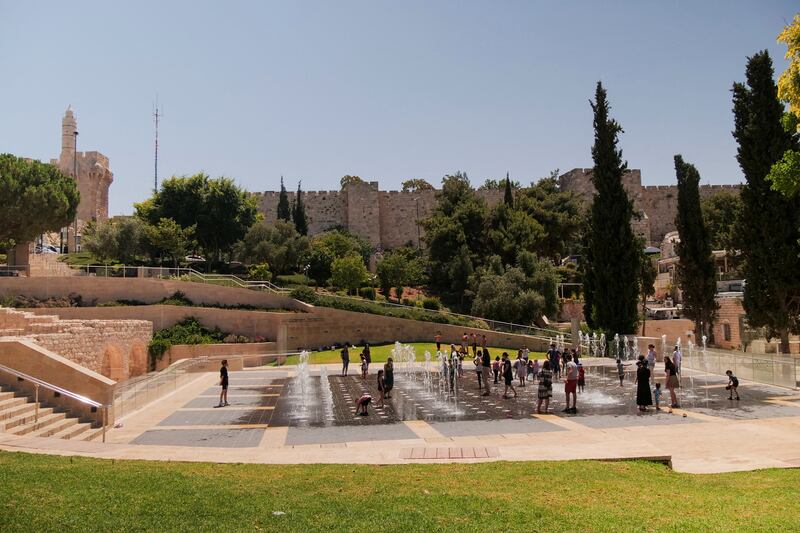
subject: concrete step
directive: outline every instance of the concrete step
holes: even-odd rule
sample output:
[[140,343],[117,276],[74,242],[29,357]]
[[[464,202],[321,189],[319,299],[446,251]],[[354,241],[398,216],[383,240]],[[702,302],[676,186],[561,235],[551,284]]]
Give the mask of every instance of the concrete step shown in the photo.
[[0,401],[5,400],[12,398],[16,396],[15,392],[11,390],[4,389],[0,386]]
[[23,397],[16,397],[11,393],[0,393],[0,413],[8,409],[22,405],[28,402],[28,399]]
[[37,430],[35,430],[27,434],[27,436],[34,437],[49,437],[64,430],[68,430],[75,427],[79,422],[78,418],[68,417],[66,415],[60,420],[58,420]]
[[50,413],[42,416],[41,411],[37,422],[30,418],[28,422],[14,427],[7,431],[12,434],[17,435],[26,435],[59,422],[66,418],[66,413]]
[[81,434],[81,435],[79,440],[88,441],[102,441],[103,428],[92,428]]
[[[0,429],[9,431],[18,426],[29,424],[34,422],[35,418],[35,412],[32,408],[32,410],[11,418],[0,421]],[[53,414],[53,408],[39,408],[39,422],[42,418]]]
[[35,411],[35,404],[31,402],[28,402],[26,398],[21,398],[27,401],[22,402],[18,402],[14,405],[8,407],[0,411],[0,421],[7,421],[16,417],[29,413],[33,415]]
[[76,424],[70,426],[49,436],[50,438],[54,438],[78,440],[82,440],[82,438],[86,432],[92,429],[91,424],[78,422],[76,418],[71,420],[76,420]]

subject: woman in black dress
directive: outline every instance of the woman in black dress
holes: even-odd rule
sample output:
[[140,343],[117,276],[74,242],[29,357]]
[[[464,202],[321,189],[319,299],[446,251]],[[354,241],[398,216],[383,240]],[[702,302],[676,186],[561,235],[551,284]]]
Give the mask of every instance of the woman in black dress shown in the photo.
[[648,368],[648,362],[642,358],[637,365],[636,379],[637,387],[636,402],[640,411],[648,411],[647,406],[652,405],[652,395],[649,387],[650,371]]

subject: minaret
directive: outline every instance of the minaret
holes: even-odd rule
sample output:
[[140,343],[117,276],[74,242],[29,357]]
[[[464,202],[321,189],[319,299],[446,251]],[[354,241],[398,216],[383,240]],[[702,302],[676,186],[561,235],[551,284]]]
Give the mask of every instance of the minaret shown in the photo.
[[75,133],[77,130],[77,124],[70,104],[62,120],[62,136],[60,162],[62,169],[67,168],[71,169],[73,162],[75,142]]

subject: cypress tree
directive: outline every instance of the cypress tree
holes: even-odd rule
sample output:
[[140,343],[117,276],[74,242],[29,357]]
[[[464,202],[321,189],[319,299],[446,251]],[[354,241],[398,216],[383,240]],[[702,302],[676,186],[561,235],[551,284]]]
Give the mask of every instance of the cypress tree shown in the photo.
[[590,323],[609,334],[620,333],[634,333],[638,324],[639,266],[640,246],[631,228],[633,205],[622,183],[622,177],[627,168],[627,163],[622,161],[622,151],[617,148],[618,136],[623,130],[617,122],[609,117],[610,108],[602,83],[598,81],[594,103],[590,103],[594,112],[594,142],[592,152],[594,163],[592,180],[597,193],[592,203],[589,222],[585,271],[586,281],[584,288],[586,302],[590,306],[585,311]]
[[505,181],[504,202],[509,207],[513,208],[514,204],[514,198],[509,176],[507,172],[506,183]]
[[304,204],[302,196],[301,182],[299,182],[295,200],[292,211],[292,218],[296,229],[299,234],[304,235],[308,235],[308,222],[306,217]]
[[277,208],[277,219],[287,221],[291,220],[291,215],[290,208],[287,191],[286,191],[283,180],[283,178],[281,175],[281,180],[279,198]]
[[765,327],[768,335],[780,337],[781,352],[788,353],[790,332],[796,332],[800,327],[800,263],[797,244],[800,206],[797,198],[790,199],[771,189],[771,184],[765,179],[773,164],[780,159],[786,151],[798,147],[796,134],[785,130],[781,123],[783,106],[777,98],[777,88],[773,78],[773,67],[769,53],[765,50],[748,59],[746,70],[746,83],[735,83],[733,89],[734,137],[738,143],[737,159],[747,181],[741,190],[742,208],[733,231],[734,246],[740,252],[741,270],[745,278],[744,306],[750,326]]
[[682,292],[685,315],[694,321],[695,338],[697,342],[706,334],[713,343],[713,324],[718,308],[715,298],[716,292],[716,274],[709,233],[703,220],[699,194],[700,175],[694,166],[685,162],[680,155],[675,155],[674,160],[678,186],[678,210],[675,222],[681,239],[676,248],[680,260],[677,270],[678,283]]

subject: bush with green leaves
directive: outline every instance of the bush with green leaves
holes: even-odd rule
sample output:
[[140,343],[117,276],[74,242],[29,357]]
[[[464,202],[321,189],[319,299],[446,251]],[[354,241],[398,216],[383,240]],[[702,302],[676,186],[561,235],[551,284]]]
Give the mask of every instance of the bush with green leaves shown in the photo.
[[163,329],[155,332],[151,341],[148,346],[151,368],[155,366],[155,362],[160,359],[167,350],[173,345],[184,345],[211,344],[223,342],[227,334],[216,328],[212,330],[205,327],[194,317],[188,317],[169,328]]
[[331,276],[330,283],[336,287],[342,288],[347,290],[348,294],[360,288],[362,284],[366,282],[368,278],[368,272],[362,259],[359,255],[351,254],[347,256],[338,258],[333,261],[331,267]]

